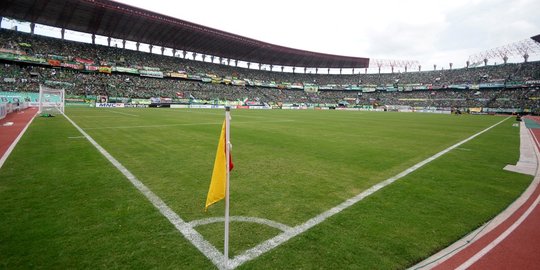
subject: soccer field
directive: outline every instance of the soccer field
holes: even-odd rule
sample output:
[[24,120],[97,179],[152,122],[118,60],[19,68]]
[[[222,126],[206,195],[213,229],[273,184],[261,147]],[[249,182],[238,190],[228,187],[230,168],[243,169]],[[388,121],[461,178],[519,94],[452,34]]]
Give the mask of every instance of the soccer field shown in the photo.
[[[519,155],[519,130],[512,117],[380,112],[257,110],[233,110],[231,125],[232,154],[235,166],[231,174],[231,258],[238,269],[398,269],[408,267],[455,241],[499,213],[527,187],[533,177],[504,171],[503,166],[517,163]],[[199,251],[200,246],[214,246],[217,251],[223,252],[223,220],[224,201],[204,210],[224,110],[157,109],[100,109],[67,107],[66,114],[99,145],[124,167],[182,221],[173,225],[155,205],[116,168],[64,117],[36,118],[0,171],[0,268],[141,268],[214,269],[219,253]],[[179,226],[197,231],[201,238],[186,239]],[[449,151],[418,168],[410,168],[444,150]],[[448,148],[485,130],[485,132],[454,148]],[[404,171],[410,174],[394,178]],[[388,179],[391,183],[379,184]]]

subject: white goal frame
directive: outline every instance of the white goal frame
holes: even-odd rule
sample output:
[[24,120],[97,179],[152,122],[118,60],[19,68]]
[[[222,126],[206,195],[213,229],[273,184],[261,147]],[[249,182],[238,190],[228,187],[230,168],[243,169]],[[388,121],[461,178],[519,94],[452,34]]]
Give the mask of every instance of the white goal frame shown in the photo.
[[[48,110],[54,109],[58,111],[62,114],[64,114],[65,102],[65,89],[56,89],[45,86],[40,84],[39,98],[38,102],[39,106],[38,114]],[[51,94],[55,98],[51,100]]]

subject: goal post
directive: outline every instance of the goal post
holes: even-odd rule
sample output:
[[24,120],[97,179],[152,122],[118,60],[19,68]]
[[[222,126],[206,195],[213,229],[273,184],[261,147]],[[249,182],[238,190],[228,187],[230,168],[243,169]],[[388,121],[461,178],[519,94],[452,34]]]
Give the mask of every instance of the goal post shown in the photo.
[[39,108],[38,113],[43,113],[45,112],[50,113],[54,113],[59,112],[64,115],[65,101],[65,89],[56,89],[45,86],[40,84],[39,97],[38,104],[39,102]]

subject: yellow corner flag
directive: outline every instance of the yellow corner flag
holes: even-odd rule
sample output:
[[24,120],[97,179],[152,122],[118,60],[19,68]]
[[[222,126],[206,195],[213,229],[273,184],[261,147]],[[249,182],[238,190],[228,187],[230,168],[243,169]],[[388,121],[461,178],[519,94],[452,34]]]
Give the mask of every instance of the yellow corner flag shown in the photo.
[[225,198],[227,173],[234,167],[231,156],[229,151],[229,166],[227,166],[226,131],[226,121],[224,121],[222,127],[218,145],[216,154],[212,176],[206,202],[205,211],[207,210],[209,206]]

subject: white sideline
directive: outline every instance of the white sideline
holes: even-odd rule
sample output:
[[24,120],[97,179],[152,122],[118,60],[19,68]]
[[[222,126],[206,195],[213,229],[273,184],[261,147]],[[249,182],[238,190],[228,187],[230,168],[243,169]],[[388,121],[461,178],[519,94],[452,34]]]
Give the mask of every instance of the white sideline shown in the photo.
[[[216,266],[220,269],[233,269],[248,261],[252,260],[265,253],[284,243],[290,239],[304,232],[321,223],[332,216],[355,204],[370,195],[403,177],[415,171],[421,167],[465,143],[486,132],[510,118],[510,116],[489,127],[467,138],[424,160],[418,163],[398,174],[388,179],[373,186],[361,193],[301,224],[294,227],[289,227],[284,225],[279,229],[285,232],[263,242],[228,261],[228,265],[224,265],[224,256],[211,244],[202,237],[193,227],[198,225],[202,222],[218,222],[211,219],[189,223],[183,220],[158,197],[121,164],[96,142],[83,130],[65,114],[63,114],[66,119],[95,147],[142,193],[177,229],[187,239]],[[274,224],[280,224],[275,221]]]
[[473,135],[466,139],[461,141],[438,153],[418,163],[395,176],[375,185],[352,198],[347,200],[339,205],[310,219],[304,223],[296,226],[291,229],[272,238],[248,250],[232,259],[229,263],[229,267],[233,269],[250,260],[252,260],[287,241],[293,237],[298,235],[317,225],[332,216],[340,212],[353,205],[386,186],[407,175],[428,163],[436,159],[452,150],[469,141],[509,119],[511,117],[508,117],[495,124]]
[[0,159],[0,167],[1,169],[3,165],[15,147],[26,131],[27,129],[33,121],[38,112],[36,110],[36,114],[35,114],[24,128],[17,137],[12,143],[1,158]]
[[[475,263],[499,244],[511,234],[516,228],[520,226],[523,221],[525,221],[532,211],[537,207],[540,202],[540,194],[531,205],[520,217],[520,218],[495,239],[487,245],[481,250],[470,258],[456,269],[463,270],[468,268]],[[533,181],[527,191],[534,192],[531,187],[536,187],[540,179],[540,168],[537,163],[539,157],[538,152],[538,148],[534,145],[528,145],[533,148],[534,161],[528,160],[529,162],[522,162],[522,166],[530,167],[530,162],[535,162],[534,163],[534,173],[535,177]],[[529,139],[531,138],[538,143],[537,138],[533,135],[531,130],[528,130],[523,122],[521,124],[521,132],[523,132],[525,136],[521,137],[521,140],[526,140],[527,136],[526,135],[530,136]],[[522,196],[516,200],[521,202],[520,206],[524,204],[525,202],[532,194],[528,194],[528,196]],[[506,217],[514,213],[516,209],[512,212],[507,214]],[[520,173],[530,174],[526,169],[526,172],[522,172]]]
[[[426,259],[409,268],[417,270],[420,269],[429,270],[443,263],[450,258],[476,241],[480,239],[504,222],[526,202],[532,195],[537,187],[540,183],[540,167],[535,166],[535,174],[536,176],[524,192],[511,204],[504,210],[495,217],[478,228],[452,244]],[[522,121],[520,129],[520,161],[526,156],[534,155],[535,165],[540,158],[540,154],[537,147],[533,145],[535,138]],[[515,171],[515,172],[528,174],[523,170],[520,169]],[[527,163],[519,162],[517,163],[521,166]],[[503,169],[507,170],[508,165]],[[522,152],[528,152],[526,155]]]
[[113,157],[92,138],[74,122],[67,115],[63,114],[66,119],[103,155],[152,203],[152,205],[174,225],[176,229],[211,261],[221,269],[224,269],[223,264],[223,256],[214,246],[204,239],[202,235],[195,230],[186,222],[181,218],[156,195],[147,187],[135,177],[132,173]]

